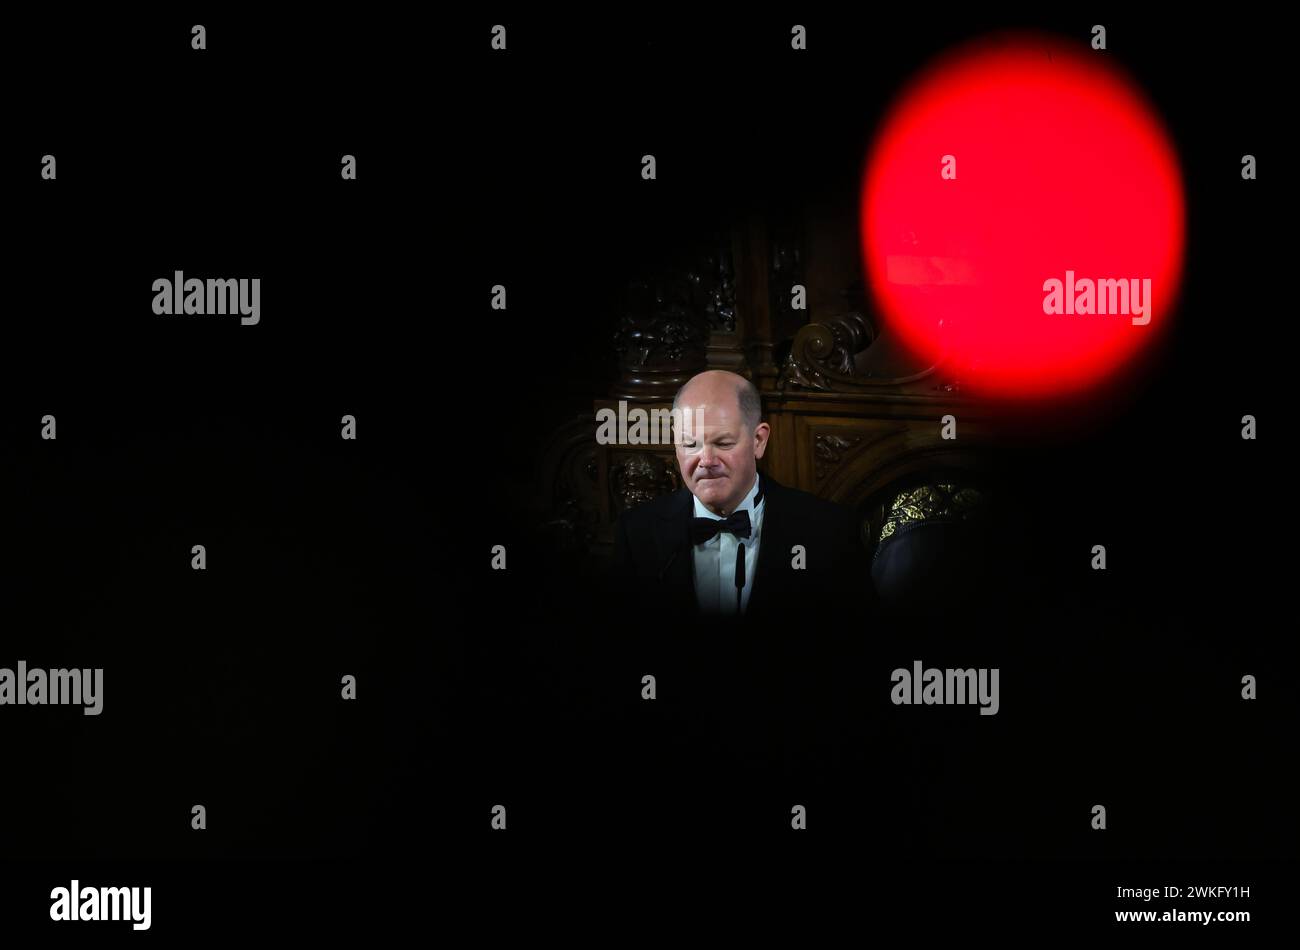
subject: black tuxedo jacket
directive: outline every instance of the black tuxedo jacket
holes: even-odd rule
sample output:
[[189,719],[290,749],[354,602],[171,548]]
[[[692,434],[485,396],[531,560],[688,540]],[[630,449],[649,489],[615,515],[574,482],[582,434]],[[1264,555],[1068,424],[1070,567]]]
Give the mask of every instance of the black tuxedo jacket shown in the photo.
[[[869,560],[859,535],[857,519],[850,509],[783,485],[760,473],[765,506],[758,562],[752,588],[742,623],[796,616],[874,614],[876,603]],[[684,487],[624,512],[616,524],[614,562],[618,594],[650,618],[674,620],[700,617],[694,586],[694,561],[688,528],[694,516],[693,495]],[[793,565],[795,545],[803,546],[805,567],[796,570]]]
[[[627,707],[620,742],[637,751],[631,766],[639,784],[647,774],[691,777],[690,787],[736,801],[750,801],[781,774],[796,776],[801,788],[838,789],[863,756],[884,756],[874,731],[888,700],[888,668],[868,661],[880,634],[869,561],[852,510],[788,487],[761,473],[765,509],[754,586],[743,616],[708,617],[700,612],[695,598],[693,552],[687,529],[694,514],[693,495],[685,488],[630,509],[618,519],[615,536],[614,635],[597,638],[597,646],[610,654],[610,675],[599,677]],[[652,710],[640,697],[641,676],[654,673],[659,692]],[[792,568],[793,546],[804,547],[807,569]],[[690,822],[691,816],[673,812],[672,823]]]

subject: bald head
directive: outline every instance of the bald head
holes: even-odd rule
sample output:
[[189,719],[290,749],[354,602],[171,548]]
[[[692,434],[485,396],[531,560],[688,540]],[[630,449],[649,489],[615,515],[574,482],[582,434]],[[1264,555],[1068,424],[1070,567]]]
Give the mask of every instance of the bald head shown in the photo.
[[684,485],[713,513],[726,517],[743,501],[755,482],[757,461],[764,453],[769,431],[769,426],[761,421],[761,403],[758,391],[747,379],[729,371],[713,370],[693,376],[678,392],[674,400],[674,420],[684,422],[675,440],[677,458]]
[[761,397],[756,387],[747,379],[737,374],[722,370],[711,370],[697,374],[680,387],[674,398],[673,409],[701,404],[716,405],[730,397],[735,399],[737,411],[742,422],[749,431],[754,431],[761,422]]

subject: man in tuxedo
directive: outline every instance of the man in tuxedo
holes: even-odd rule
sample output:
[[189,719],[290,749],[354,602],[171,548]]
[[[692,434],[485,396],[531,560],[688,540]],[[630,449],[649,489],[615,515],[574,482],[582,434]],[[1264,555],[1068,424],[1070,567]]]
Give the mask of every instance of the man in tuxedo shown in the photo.
[[665,613],[673,618],[704,617],[742,619],[814,614],[841,607],[846,611],[871,613],[875,600],[868,559],[858,534],[856,519],[849,509],[782,485],[756,469],[767,448],[771,428],[761,420],[761,399],[753,384],[737,374],[716,370],[697,374],[680,389],[674,401],[674,442],[683,488],[624,512],[616,525],[614,562],[622,596],[650,614]]
[[[659,690],[653,716],[628,713],[618,726],[619,741],[635,752],[630,768],[640,784],[659,774],[667,784],[648,793],[673,827],[689,827],[699,809],[695,796],[678,811],[664,811],[687,774],[691,796],[713,795],[734,805],[788,814],[790,804],[763,800],[787,778],[805,793],[841,788],[872,741],[873,718],[867,708],[886,699],[886,690],[863,689],[865,653],[878,634],[869,562],[851,510],[782,485],[756,469],[768,446],[770,427],[762,421],[760,395],[749,381],[731,372],[711,371],[695,376],[676,394],[673,433],[683,488],[625,511],[616,525],[615,557],[618,635],[600,641],[613,654],[615,671],[606,679],[623,695],[647,673],[655,675]],[[738,827],[763,828],[767,818],[738,819]]]

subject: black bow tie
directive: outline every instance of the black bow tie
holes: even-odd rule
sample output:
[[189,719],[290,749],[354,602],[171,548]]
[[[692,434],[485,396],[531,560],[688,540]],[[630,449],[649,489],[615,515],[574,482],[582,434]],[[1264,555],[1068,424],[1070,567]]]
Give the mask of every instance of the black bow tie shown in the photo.
[[722,531],[733,533],[737,538],[750,538],[751,528],[748,509],[741,509],[722,519],[716,519],[697,517],[693,518],[691,524],[691,536],[692,544],[698,545],[710,540]]

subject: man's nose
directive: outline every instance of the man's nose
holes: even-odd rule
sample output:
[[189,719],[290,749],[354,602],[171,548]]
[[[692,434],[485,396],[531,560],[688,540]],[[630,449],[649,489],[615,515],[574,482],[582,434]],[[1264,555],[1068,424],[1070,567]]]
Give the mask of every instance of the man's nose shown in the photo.
[[701,446],[699,465],[706,468],[712,466],[716,458],[714,450],[707,444]]

